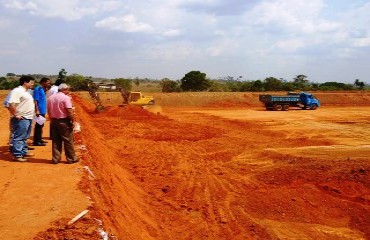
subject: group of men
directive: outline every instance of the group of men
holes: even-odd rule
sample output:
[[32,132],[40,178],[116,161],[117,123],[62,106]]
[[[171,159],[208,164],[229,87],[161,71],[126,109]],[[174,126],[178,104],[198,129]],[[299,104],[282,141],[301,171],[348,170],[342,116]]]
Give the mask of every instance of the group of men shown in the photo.
[[31,76],[22,76],[19,80],[19,86],[11,90],[4,102],[5,107],[7,107],[10,113],[10,135],[9,140],[10,150],[14,157],[14,161],[24,162],[28,161],[27,157],[32,157],[35,155],[29,152],[32,148],[28,146],[27,139],[30,138],[32,126],[34,121],[33,146],[45,146],[47,142],[43,140],[43,130],[44,124],[47,114],[50,119],[50,137],[52,140],[52,158],[51,162],[54,164],[60,163],[63,145],[64,146],[67,163],[77,163],[78,159],[75,154],[73,132],[74,122],[74,114],[72,102],[68,85],[57,80],[52,87],[50,78],[42,78],[35,88],[35,79]]

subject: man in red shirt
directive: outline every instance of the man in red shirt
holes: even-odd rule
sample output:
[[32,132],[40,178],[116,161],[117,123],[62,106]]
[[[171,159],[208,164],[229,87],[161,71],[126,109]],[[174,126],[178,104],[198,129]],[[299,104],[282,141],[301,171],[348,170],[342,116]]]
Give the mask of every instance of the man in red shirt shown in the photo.
[[67,163],[71,164],[79,161],[75,154],[74,145],[73,129],[74,123],[74,117],[73,108],[70,96],[68,96],[69,90],[69,85],[63,83],[58,86],[58,93],[53,95],[48,98],[47,103],[48,113],[51,119],[50,125],[52,136],[52,163],[55,164],[59,163],[61,159],[62,147],[64,142],[64,147]]

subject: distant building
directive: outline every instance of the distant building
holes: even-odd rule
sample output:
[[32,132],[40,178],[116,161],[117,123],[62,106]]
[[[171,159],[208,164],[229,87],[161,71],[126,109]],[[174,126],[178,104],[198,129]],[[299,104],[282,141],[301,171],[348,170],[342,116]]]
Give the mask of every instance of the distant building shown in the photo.
[[111,90],[116,90],[117,88],[115,84],[109,83],[99,83],[95,84],[98,86],[98,89]]

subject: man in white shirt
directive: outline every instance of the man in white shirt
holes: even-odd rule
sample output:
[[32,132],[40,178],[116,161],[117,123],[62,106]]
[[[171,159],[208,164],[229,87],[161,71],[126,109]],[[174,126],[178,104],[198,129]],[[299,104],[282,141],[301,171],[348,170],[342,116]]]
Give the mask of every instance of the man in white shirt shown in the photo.
[[47,94],[47,98],[48,98],[58,92],[58,88],[61,83],[62,85],[63,81],[59,79],[57,80],[56,80],[55,84],[51,86],[49,90],[48,89],[46,96]]
[[28,152],[27,138],[30,134],[32,125],[32,121],[34,117],[35,113],[35,108],[34,101],[32,96],[28,90],[33,88],[35,79],[31,76],[22,76],[19,80],[20,86],[12,90],[9,101],[9,111],[11,114],[11,123],[13,131],[12,148],[12,153],[16,161],[24,162],[28,160],[24,157],[29,157],[35,155]]

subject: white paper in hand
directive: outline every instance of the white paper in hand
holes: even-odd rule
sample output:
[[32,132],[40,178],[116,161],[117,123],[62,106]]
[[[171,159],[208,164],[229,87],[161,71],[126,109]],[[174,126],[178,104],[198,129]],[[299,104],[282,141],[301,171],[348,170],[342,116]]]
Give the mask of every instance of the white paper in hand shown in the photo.
[[35,116],[35,120],[37,124],[41,125],[45,123],[44,122],[47,120],[41,115],[37,116]]

